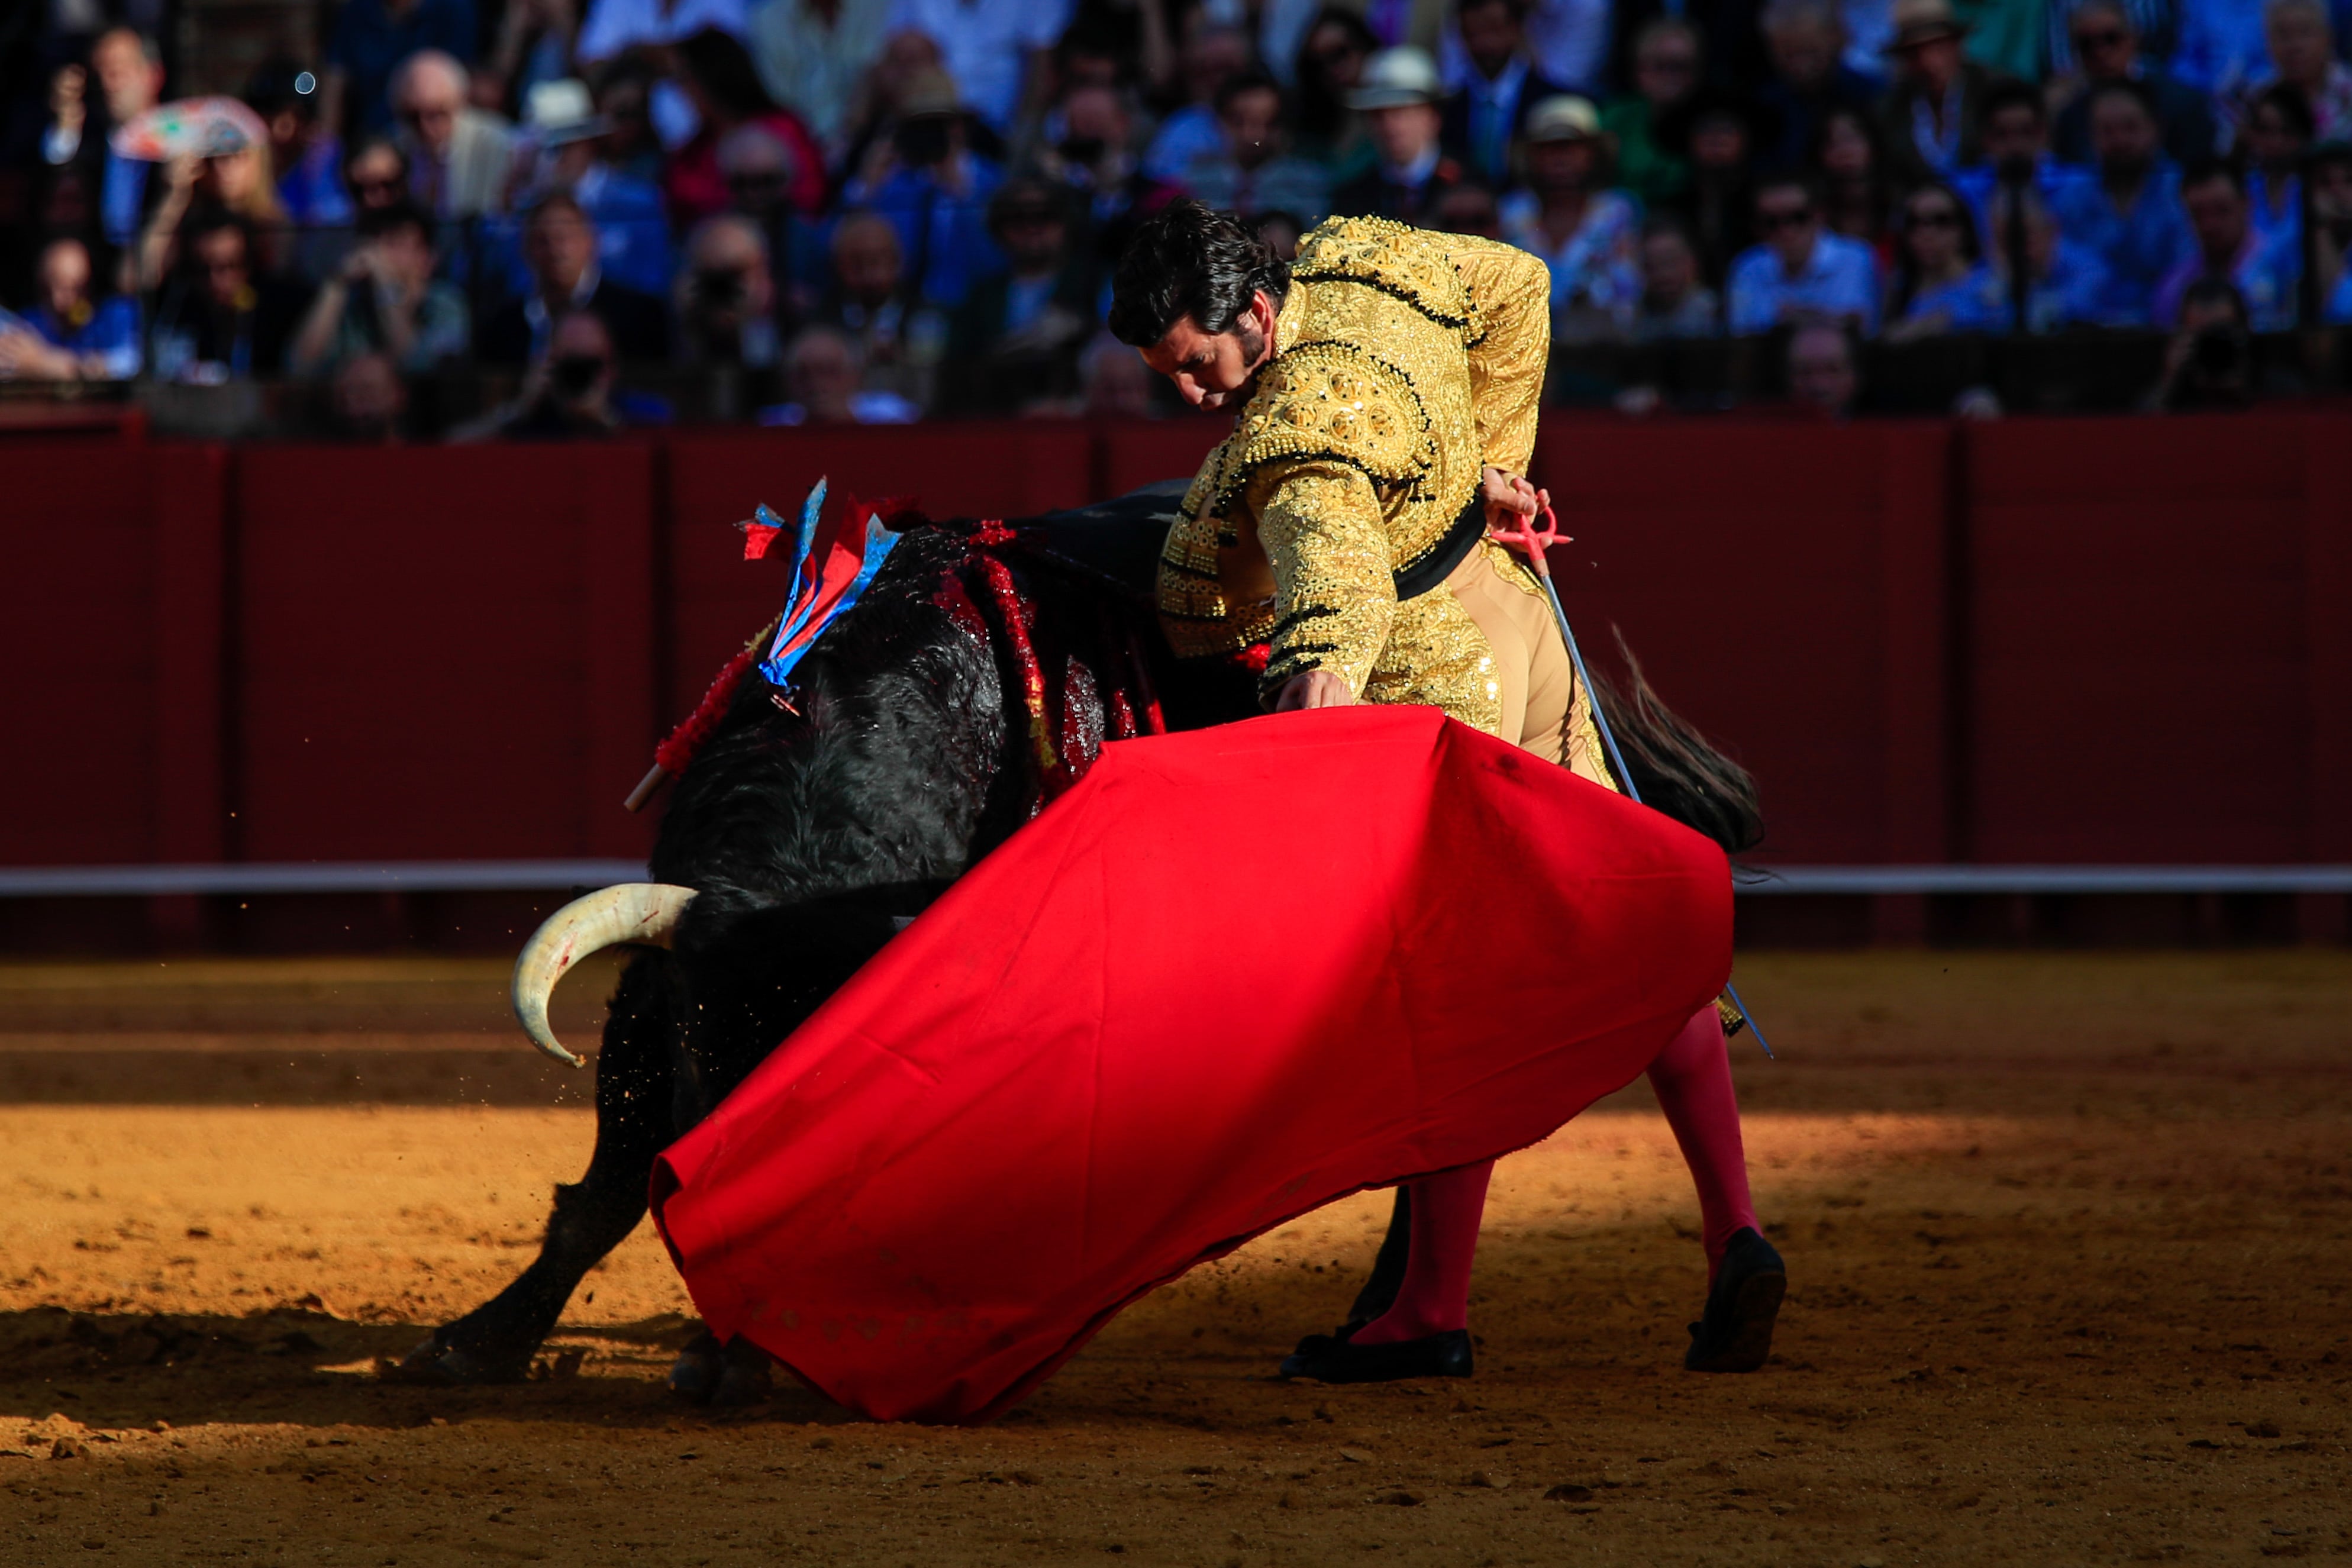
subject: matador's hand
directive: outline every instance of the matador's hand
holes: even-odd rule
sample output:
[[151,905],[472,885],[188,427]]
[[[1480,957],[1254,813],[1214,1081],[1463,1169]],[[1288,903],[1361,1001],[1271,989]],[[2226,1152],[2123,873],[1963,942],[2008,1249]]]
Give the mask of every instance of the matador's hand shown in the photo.
[[1306,671],[1293,678],[1283,686],[1275,702],[1275,711],[1281,712],[1297,710],[1354,705],[1355,699],[1346,681],[1330,670],[1317,668]]
[[1488,464],[1482,472],[1482,492],[1489,530],[1535,517],[1549,502],[1549,492],[1536,489],[1523,477]]

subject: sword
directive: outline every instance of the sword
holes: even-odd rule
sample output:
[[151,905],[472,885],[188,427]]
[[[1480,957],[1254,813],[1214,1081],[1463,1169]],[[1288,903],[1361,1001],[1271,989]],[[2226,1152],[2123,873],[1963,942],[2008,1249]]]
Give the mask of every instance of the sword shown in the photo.
[[[1541,523],[1532,515],[1526,517],[1517,531],[1490,529],[1489,537],[1507,545],[1524,545],[1529,563],[1549,605],[1568,652],[1577,684],[1583,690],[1611,766],[1626,797],[1641,805],[1641,795],[1622,756],[1589,673],[1549,567],[1548,548],[1555,542],[1565,542],[1547,492],[1539,492]],[[1778,1059],[1735,986],[1727,979],[1725,992],[1769,1059]]]

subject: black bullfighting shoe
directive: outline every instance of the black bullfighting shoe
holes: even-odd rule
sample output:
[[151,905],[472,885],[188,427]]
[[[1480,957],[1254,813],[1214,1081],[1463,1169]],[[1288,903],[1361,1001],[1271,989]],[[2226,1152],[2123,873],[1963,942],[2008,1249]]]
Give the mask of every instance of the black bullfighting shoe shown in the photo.
[[1467,1330],[1450,1331],[1405,1341],[1363,1345],[1353,1344],[1349,1337],[1360,1325],[1350,1325],[1335,1334],[1307,1335],[1280,1365],[1279,1375],[1286,1380],[1301,1378],[1331,1384],[1371,1383],[1436,1377],[1470,1377],[1473,1373],[1473,1346]]
[[1699,1322],[1688,1325],[1693,1341],[1685,1359],[1687,1371],[1747,1373],[1761,1366],[1769,1356],[1776,1318],[1787,1288],[1786,1268],[1778,1251],[1753,1228],[1743,1227],[1728,1241]]

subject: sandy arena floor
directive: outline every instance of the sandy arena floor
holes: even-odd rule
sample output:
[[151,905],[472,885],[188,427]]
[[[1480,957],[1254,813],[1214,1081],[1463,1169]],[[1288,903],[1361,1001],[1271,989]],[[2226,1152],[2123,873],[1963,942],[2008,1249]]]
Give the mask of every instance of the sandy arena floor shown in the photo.
[[[531,1057],[501,1018],[502,965],[386,962],[0,968],[0,1563],[2042,1563],[2351,1559],[2352,953],[2144,956],[1896,954],[1755,957],[1740,978],[1775,1030],[1780,1063],[1736,1050],[1759,1200],[1793,1275],[1774,1364],[1746,1378],[1685,1375],[1678,1359],[1704,1281],[1688,1184],[1645,1089],[1627,1092],[1501,1170],[1473,1307],[1483,1361],[1474,1382],[1348,1389],[1283,1385],[1268,1373],[1295,1337],[1336,1321],[1371,1258],[1384,1200],[1343,1202],[1148,1299],[1005,1422],[980,1431],[856,1425],[795,1391],[749,1415],[713,1420],[674,1405],[659,1384],[688,1303],[644,1226],[575,1299],[541,1382],[455,1394],[380,1385],[371,1365],[488,1295],[530,1257],[554,1180],[576,1176],[590,1142],[582,1079]],[[593,1038],[595,978],[565,986],[567,1035]]]

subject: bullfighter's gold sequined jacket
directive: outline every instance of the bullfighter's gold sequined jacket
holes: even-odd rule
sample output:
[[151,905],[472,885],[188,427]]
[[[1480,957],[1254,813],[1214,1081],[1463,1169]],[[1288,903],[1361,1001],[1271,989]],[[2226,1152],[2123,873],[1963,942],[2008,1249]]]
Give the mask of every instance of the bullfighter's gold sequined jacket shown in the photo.
[[1486,641],[1452,594],[1436,591],[1471,548],[1493,551],[1498,570],[1530,594],[1538,590],[1522,567],[1485,538],[1480,487],[1485,464],[1524,473],[1531,454],[1549,338],[1548,270],[1538,258],[1509,246],[1370,218],[1340,218],[1320,225],[1302,243],[1276,322],[1276,344],[1230,436],[1204,462],[1171,531],[1159,572],[1161,617],[1178,654],[1192,658],[1269,644],[1265,691],[1311,668],[1337,672],[1361,700],[1432,703],[1491,734],[1499,723],[1498,695]]

